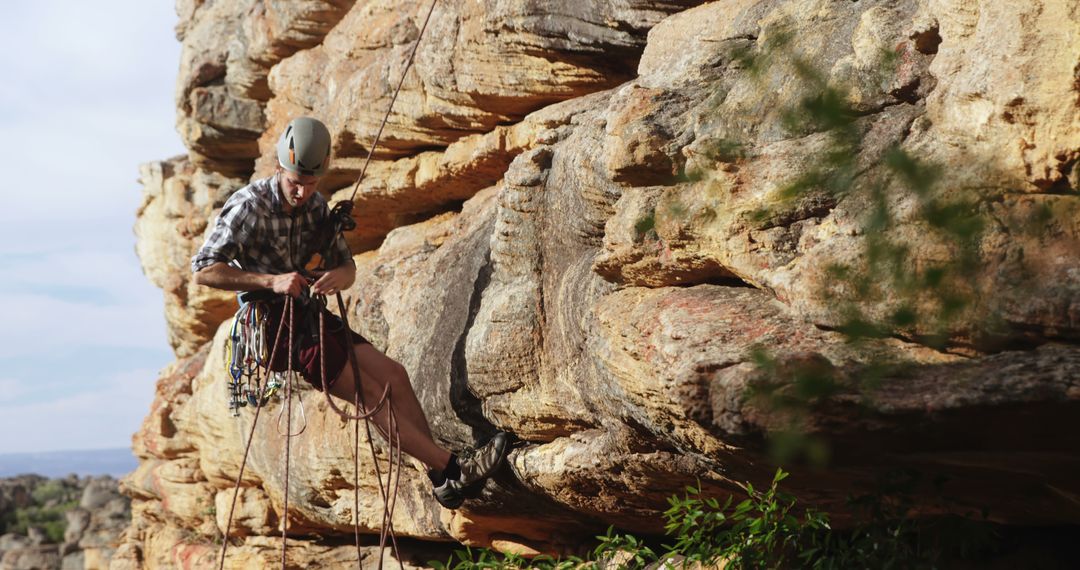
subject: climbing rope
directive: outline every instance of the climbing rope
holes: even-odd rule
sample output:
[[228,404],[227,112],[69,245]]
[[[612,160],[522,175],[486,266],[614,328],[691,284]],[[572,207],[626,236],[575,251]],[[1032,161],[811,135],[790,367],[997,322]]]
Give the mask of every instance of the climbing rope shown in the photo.
[[[354,409],[364,411],[356,415],[350,415],[339,408],[331,397],[326,378],[323,344],[325,325],[321,311],[319,324],[322,386],[328,406],[341,418],[358,422],[354,427],[354,494],[354,529],[359,567],[360,557],[358,485],[359,460],[359,420],[365,420],[365,430],[383,504],[383,518],[380,530],[380,553],[385,549],[389,537],[394,555],[403,569],[392,521],[400,480],[402,454],[396,416],[391,400],[391,392],[389,381],[378,401],[373,407],[368,408],[363,398],[359,368],[351,338],[347,315],[342,297],[339,291],[336,295],[340,318],[344,325],[348,357],[354,374]],[[348,201],[339,201],[332,209],[329,222],[332,230],[323,242],[325,251],[329,252],[332,240],[357,226],[351,215],[355,197],[365,176],[408,72],[413,63],[420,43],[425,33],[438,0],[433,0],[430,6],[372,145],[368,149],[367,155]],[[371,434],[370,421],[385,405],[387,409],[387,433],[376,423],[377,428],[389,444],[385,484]],[[330,256],[322,255],[323,269]],[[383,567],[383,558],[380,554],[378,569]]]
[[399,81],[372,145],[368,150],[366,159],[349,200],[350,204],[352,202],[366,173],[366,171],[372,159],[374,150],[381,139],[382,134],[402,86],[408,71],[412,64],[419,45],[427,27],[436,4],[439,0],[433,0],[412,50],[407,61],[406,66]]
[[[263,406],[256,406],[248,438],[239,470],[230,507],[227,523],[222,539],[222,549],[219,564],[219,570],[223,569],[224,565],[235,508],[243,477],[261,410]],[[277,354],[286,319],[281,318],[269,360],[265,360],[265,366],[269,368]],[[291,340],[291,329],[290,331],[290,342]],[[261,390],[261,386],[256,387]],[[291,311],[291,302],[289,307]]]
[[[351,215],[355,197],[365,176],[379,142],[392,110],[400,92],[407,74],[413,63],[419,45],[426,30],[438,0],[433,0],[398,83],[386,112],[382,120],[373,143],[369,148],[364,162],[349,199],[337,202],[332,209],[330,218],[333,228],[324,243],[329,244],[331,239],[346,231],[350,231],[356,228],[356,222]],[[323,255],[324,263],[328,257]]]
[[[339,408],[332,400],[326,378],[325,347],[326,326],[324,311],[319,311],[320,370],[323,390],[332,409],[342,417],[354,421],[354,497],[353,524],[359,565],[361,554],[359,527],[359,420],[363,419],[384,509],[380,534],[380,550],[385,549],[389,540],[394,555],[403,569],[392,521],[395,509],[403,458],[396,416],[391,401],[391,391],[389,381],[375,406],[369,410],[365,407],[361,386],[361,378],[342,297],[337,293],[338,310],[344,315],[342,331],[345,335],[354,381],[354,404],[361,413],[352,415]],[[307,421],[303,411],[302,401],[298,394],[304,426],[294,432],[292,427],[293,357],[296,300],[291,297],[285,297],[270,358],[261,360],[253,375],[256,380],[256,390],[261,391],[262,387],[257,381],[263,377],[257,371],[264,366],[269,369],[275,361],[285,327],[288,321],[287,345],[288,352],[284,386],[285,403],[278,417],[278,434],[286,438],[284,454],[285,471],[284,482],[285,488],[282,525],[282,566],[285,567],[287,542],[291,455],[291,439],[301,434],[306,428]],[[238,495],[258,420],[263,406],[255,406],[256,410],[235,486],[223,539],[219,569],[223,568]],[[389,444],[385,481],[375,448],[369,420],[379,413],[384,407],[387,411],[387,432],[375,424]],[[281,422],[284,414],[285,430],[281,431]],[[243,318],[246,314],[238,314],[237,319]],[[382,556],[378,565],[382,568]]]
[[[286,297],[271,354],[266,359],[265,324],[268,311],[262,303],[246,303],[235,318],[226,346],[225,357],[227,370],[232,380],[229,386],[229,407],[235,416],[239,416],[239,408],[249,405],[256,408],[235,486],[223,539],[219,570],[224,568],[236,503],[261,410],[284,385],[286,431],[280,433],[281,413],[278,419],[278,432],[285,437],[285,490],[282,521],[281,567],[286,568],[291,449],[291,439],[301,434],[307,426],[302,399],[298,398],[304,425],[294,434],[292,429],[293,353],[294,298]],[[385,549],[389,540],[400,567],[404,569],[393,526],[403,460],[400,435],[388,381],[376,404],[369,409],[364,401],[360,373],[343,299],[339,291],[336,297],[354,380],[353,406],[358,413],[350,414],[338,407],[331,396],[325,370],[325,313],[319,310],[319,343],[322,389],[330,408],[342,418],[354,422],[354,487],[353,522],[358,568],[362,558],[359,524],[359,421],[364,420],[366,435],[383,505],[378,568],[382,568]],[[331,214],[332,231],[324,244],[357,226],[351,214],[354,199],[372,159],[438,0],[433,0],[385,114],[348,200],[336,203]],[[385,480],[376,452],[371,432],[371,420],[386,407],[386,432],[377,422],[375,426],[389,443]],[[275,359],[287,317],[289,321],[288,346],[288,366],[281,382],[281,373],[272,373],[270,368]],[[262,381],[265,367],[266,387]],[[325,296],[318,300],[325,306]],[[329,257],[323,254],[323,265]]]
[[[336,296],[348,354],[354,377],[354,404],[357,410],[366,410],[360,414],[353,416],[338,408],[331,397],[326,377],[324,341],[325,335],[325,315],[322,311],[319,316],[320,360],[320,373],[322,380],[322,388],[330,408],[343,418],[357,422],[354,431],[354,488],[358,490],[359,454],[359,420],[364,419],[367,438],[383,504],[383,520],[380,529],[380,552],[385,548],[388,537],[392,544],[392,551],[401,564],[396,537],[393,532],[392,518],[395,507],[402,463],[400,440],[395,412],[392,404],[390,383],[388,382],[378,402],[370,410],[365,404],[361,388],[361,378],[342,296],[339,292]],[[377,428],[389,444],[385,485],[371,434],[370,419],[380,412],[385,406],[387,410],[387,423],[386,432],[376,423]],[[359,514],[358,493],[354,493],[354,532],[359,555]],[[382,567],[381,556],[378,568]]]
[[[286,412],[287,421],[285,437],[284,502],[282,513],[282,535],[281,566],[282,570],[286,570],[286,559],[290,478],[290,455],[292,434],[291,430],[292,410],[292,374],[290,374],[285,383],[285,394],[287,413]],[[295,323],[294,316],[294,309],[295,303],[292,297],[288,297],[283,311],[282,320],[288,315],[289,327],[287,366],[286,370],[293,371],[293,331]]]

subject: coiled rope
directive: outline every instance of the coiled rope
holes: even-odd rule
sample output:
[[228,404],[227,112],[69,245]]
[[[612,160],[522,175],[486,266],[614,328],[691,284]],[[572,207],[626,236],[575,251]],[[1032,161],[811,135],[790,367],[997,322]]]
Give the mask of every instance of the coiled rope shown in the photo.
[[[382,524],[380,530],[380,556],[378,567],[382,568],[385,549],[388,539],[392,545],[392,551],[402,570],[403,566],[392,522],[400,481],[402,454],[400,435],[391,398],[391,386],[388,380],[377,404],[369,410],[364,401],[361,386],[361,377],[342,295],[337,291],[336,297],[354,379],[354,407],[359,413],[349,414],[337,406],[330,393],[326,377],[324,344],[325,336],[325,314],[319,310],[319,332],[320,368],[323,392],[330,408],[342,418],[354,422],[354,491],[353,520],[358,569],[361,565],[362,554],[360,542],[359,517],[359,421],[364,420],[369,447],[383,504]],[[286,569],[290,457],[291,439],[304,431],[292,434],[292,381],[295,374],[292,363],[294,299],[287,296],[269,360],[265,361],[268,385],[270,381],[269,368],[274,361],[287,314],[290,322],[288,340],[289,351],[285,385],[286,414],[285,447],[285,490],[282,523],[281,568]],[[332,236],[340,235],[356,226],[351,214],[354,199],[368,168],[417,51],[438,0],[433,0],[385,114],[355,184],[350,198],[335,205],[332,217],[337,224]],[[255,405],[256,409],[237,478],[226,527],[223,534],[219,570],[223,569],[238,495],[262,405]],[[380,412],[385,405],[387,409],[387,432],[376,426],[389,445],[385,484],[371,435],[371,418]],[[269,396],[263,392],[262,375],[255,370],[256,393],[264,405]],[[255,343],[255,355],[262,356],[262,347]],[[318,300],[325,306],[325,296]]]

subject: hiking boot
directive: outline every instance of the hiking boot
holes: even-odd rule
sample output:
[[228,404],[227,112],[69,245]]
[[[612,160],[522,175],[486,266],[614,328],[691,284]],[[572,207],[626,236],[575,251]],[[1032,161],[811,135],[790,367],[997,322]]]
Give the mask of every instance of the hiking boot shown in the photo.
[[490,477],[505,459],[510,447],[510,435],[504,432],[499,432],[484,445],[479,448],[463,452],[458,458],[461,474],[459,479],[448,479],[441,485],[434,488],[433,492],[436,499],[443,507],[450,509],[456,509],[464,502],[465,492],[480,485]]

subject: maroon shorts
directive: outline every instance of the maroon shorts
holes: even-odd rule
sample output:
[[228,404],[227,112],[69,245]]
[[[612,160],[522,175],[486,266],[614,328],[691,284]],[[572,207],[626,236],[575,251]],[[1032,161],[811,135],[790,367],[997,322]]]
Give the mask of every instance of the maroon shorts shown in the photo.
[[371,344],[363,336],[346,328],[342,320],[324,307],[294,303],[294,313],[292,323],[286,322],[285,327],[280,326],[285,302],[267,303],[268,312],[265,333],[272,350],[280,328],[281,333],[271,367],[274,372],[285,371],[289,366],[289,339],[291,330],[294,349],[292,355],[292,369],[297,371],[311,384],[318,389],[322,390],[322,374],[323,360],[320,356],[320,345],[317,333],[319,325],[319,312],[323,314],[323,346],[325,350],[325,366],[328,386],[332,385],[341,373],[349,359],[346,332],[351,335],[352,345]]

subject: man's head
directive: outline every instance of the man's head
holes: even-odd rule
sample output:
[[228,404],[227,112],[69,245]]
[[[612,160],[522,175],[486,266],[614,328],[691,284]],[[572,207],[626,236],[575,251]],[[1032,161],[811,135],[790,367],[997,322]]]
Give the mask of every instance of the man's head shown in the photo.
[[304,176],[278,167],[278,177],[281,194],[288,205],[287,211],[304,204],[316,192],[316,188],[319,180],[319,176]]
[[292,120],[285,129],[276,145],[282,194],[291,208],[301,205],[314,193],[319,177],[326,171],[330,155],[331,138],[328,129],[321,121],[308,117],[299,117]]

